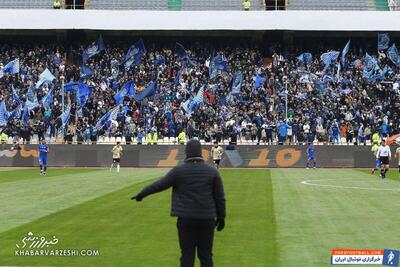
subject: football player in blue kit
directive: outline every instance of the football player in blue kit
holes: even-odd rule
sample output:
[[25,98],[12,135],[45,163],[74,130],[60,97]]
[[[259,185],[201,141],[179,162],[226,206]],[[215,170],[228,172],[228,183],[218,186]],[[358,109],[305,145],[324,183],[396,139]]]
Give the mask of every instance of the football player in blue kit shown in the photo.
[[40,175],[46,175],[47,167],[47,155],[49,151],[49,147],[45,140],[43,139],[40,145],[39,146],[39,159],[40,171]]

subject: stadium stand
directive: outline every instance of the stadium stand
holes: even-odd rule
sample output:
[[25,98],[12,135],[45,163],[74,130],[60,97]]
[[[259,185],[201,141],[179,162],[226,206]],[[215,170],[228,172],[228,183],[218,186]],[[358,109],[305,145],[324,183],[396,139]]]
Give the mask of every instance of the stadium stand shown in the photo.
[[0,3],[0,8],[7,8],[28,9],[49,9],[53,8],[53,1],[51,0],[28,0],[30,1],[22,0],[1,0]]
[[174,10],[173,3],[170,7],[168,0],[150,0],[146,1],[130,0],[90,0],[88,7],[90,9],[106,9],[129,10],[166,10],[170,8]]
[[[327,69],[323,71],[326,60],[319,58],[327,49],[315,47],[327,47],[322,43],[313,45],[314,49],[311,61],[304,58],[299,59],[302,49],[290,50],[271,44],[264,53],[257,44],[238,39],[231,43],[217,42],[192,41],[181,48],[173,42],[164,39],[161,46],[159,41],[143,42],[148,51],[140,55],[138,62],[126,68],[126,56],[130,43],[116,40],[111,36],[105,39],[107,53],[103,52],[104,47],[100,40],[91,44],[75,44],[67,50],[61,46],[43,45],[15,45],[5,44],[0,48],[3,67],[3,72],[0,85],[0,123],[12,142],[23,138],[25,142],[36,142],[44,136],[54,142],[62,136],[69,142],[114,142],[117,138],[125,142],[131,138],[135,143],[141,135],[144,142],[156,132],[159,139],[174,142],[179,133],[185,129],[189,137],[196,136],[205,141],[237,139],[242,144],[277,143],[289,138],[294,143],[310,141],[340,143],[365,143],[376,130],[385,136],[398,132],[400,123],[398,106],[400,94],[398,68],[383,53],[379,53],[379,62],[365,54],[366,49],[354,40],[346,57],[347,63],[337,75],[337,60],[333,58]],[[56,77],[55,82],[34,88],[46,68]],[[70,85],[65,97],[66,111],[62,113],[60,88],[61,76],[65,77],[65,82]],[[149,97],[136,98],[136,93],[130,93],[131,80],[137,92],[151,92]],[[88,58],[84,69],[79,67],[82,63],[82,55],[98,49],[99,51]],[[9,64],[19,55],[19,75],[13,64]],[[369,74],[364,66],[373,64],[375,71]],[[135,53],[142,50],[141,44],[135,43]],[[92,87],[91,93],[82,93],[87,86]],[[157,79],[154,91],[151,86]],[[28,109],[28,99],[33,107]],[[286,98],[288,105],[286,122]],[[80,94],[78,103],[76,93]],[[54,88],[53,95],[48,93]],[[288,94],[284,94],[287,86]]]
[[331,1],[331,0],[327,1],[313,0],[288,0],[288,9],[291,10],[375,10],[375,2],[370,0],[335,0]]

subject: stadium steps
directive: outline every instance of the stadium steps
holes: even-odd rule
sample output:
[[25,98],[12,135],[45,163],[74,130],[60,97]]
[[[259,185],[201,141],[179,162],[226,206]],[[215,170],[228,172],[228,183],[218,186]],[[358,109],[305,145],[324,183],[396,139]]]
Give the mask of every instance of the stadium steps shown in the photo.
[[122,10],[168,10],[168,2],[165,0],[149,0],[145,1],[131,0],[90,0],[90,4],[88,6],[89,9],[107,9],[111,10],[115,9]]
[[24,8],[31,9],[49,9],[53,8],[53,0],[28,0],[30,1],[22,0],[1,0],[0,3],[0,8],[4,8],[5,9],[9,8],[13,8],[26,9]]
[[375,0],[375,6],[377,11],[388,11],[389,9],[388,5],[388,1],[386,0]]
[[[288,9],[291,10],[368,10],[375,9],[375,3],[371,3],[367,0],[338,0],[330,1],[308,0],[288,0]],[[377,1],[379,0],[374,0]]]
[[[195,0],[182,0],[182,10],[243,10],[243,1],[233,0],[205,0],[201,1]],[[250,0],[251,4],[251,10],[265,10],[264,6],[263,1],[259,0]]]

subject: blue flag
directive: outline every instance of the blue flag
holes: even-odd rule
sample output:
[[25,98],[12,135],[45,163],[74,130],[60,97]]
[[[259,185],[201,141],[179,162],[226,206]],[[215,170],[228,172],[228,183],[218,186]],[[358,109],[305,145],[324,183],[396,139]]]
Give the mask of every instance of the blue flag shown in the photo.
[[393,44],[387,51],[387,55],[390,60],[398,67],[400,67],[400,59],[399,54],[397,48],[395,44]]
[[42,85],[46,83],[51,82],[55,79],[55,76],[46,68],[39,76],[39,80],[36,84],[36,89],[37,89]]
[[141,92],[137,92],[133,97],[136,101],[140,101],[144,99],[145,98],[152,96],[156,91],[157,87],[157,83],[156,81],[154,82],[150,82],[150,84],[142,91]]
[[94,71],[88,66],[86,65],[82,65],[80,68],[80,77],[84,79],[85,78],[89,78],[93,75]]
[[75,92],[79,90],[79,85],[82,83],[78,82],[69,82],[65,84],[64,87],[65,92]]
[[46,95],[47,96],[43,97],[42,102],[43,106],[47,108],[51,108],[51,106],[53,103],[54,90],[54,86],[53,86]]
[[12,89],[12,100],[18,105],[22,104],[22,102],[19,97],[13,85],[11,85]]
[[266,78],[264,76],[260,75],[259,74],[256,78],[255,83],[255,88],[257,89],[261,87],[264,83]]
[[341,59],[342,66],[345,66],[346,64],[346,56],[349,50],[350,44],[350,39],[345,46],[342,52]]
[[202,102],[203,104],[204,98],[204,87],[203,85],[197,93],[195,97],[191,100],[188,108],[189,112],[189,113],[193,113],[199,107]]
[[19,73],[20,68],[19,59],[20,58],[16,58],[5,65],[2,70],[4,73],[9,72],[7,73],[14,74]]
[[236,71],[232,79],[231,90],[231,94],[239,94],[241,89],[243,79],[243,75],[240,71]]
[[184,59],[188,57],[187,54],[187,53],[184,47],[180,43],[176,42],[175,53],[176,56],[180,59]]
[[220,71],[222,71],[226,72],[227,70],[228,61],[225,58],[221,53],[213,58],[212,59],[210,63],[210,78],[213,79],[218,75]]
[[370,78],[371,74],[372,76],[374,72],[379,69],[378,64],[375,58],[371,57],[368,53],[366,53],[364,61],[363,77],[366,78]]
[[165,57],[161,55],[157,55],[153,62],[155,65],[160,65],[164,63],[165,63]]
[[23,112],[22,119],[23,123],[26,124],[30,121],[29,120],[30,116],[28,107],[25,107]]
[[90,58],[104,50],[105,50],[105,46],[104,41],[102,37],[102,35],[100,35],[97,41],[94,45],[90,46],[86,49],[84,51],[82,56],[83,62],[84,63]]
[[94,128],[98,131],[101,130],[108,121],[110,117],[111,111],[109,111],[101,117],[96,124]]
[[378,50],[383,50],[388,48],[389,46],[390,38],[388,34],[387,33],[383,33],[383,34],[378,33],[378,38],[377,42]]
[[134,94],[135,92],[135,86],[133,82],[134,81],[130,81],[126,83],[125,83],[121,89],[114,95],[114,98],[117,104],[122,104],[125,96],[130,96]]
[[67,107],[62,114],[61,114],[59,118],[60,118],[62,124],[62,128],[63,127],[67,124],[69,123],[71,108],[71,107],[69,104]]
[[125,70],[129,70],[129,69],[133,63],[135,65],[140,65],[142,60],[142,56],[146,51],[144,44],[142,39],[141,39],[131,46],[127,53],[125,57]]
[[33,85],[31,85],[28,89],[27,94],[26,92],[26,97],[27,99],[25,103],[25,107],[26,107],[30,110],[31,110],[39,106],[39,100],[38,102],[36,91]]
[[370,82],[374,82],[378,80],[384,80],[386,74],[389,70],[389,69],[386,65],[383,70],[379,71],[377,74],[373,74],[368,77],[368,79]]
[[92,87],[86,84],[82,83],[81,82],[78,86],[78,91],[76,91],[77,100],[78,106],[81,110],[84,105],[85,105],[88,99],[92,92]]
[[335,61],[336,61],[340,53],[337,51],[330,51],[332,52],[323,53],[320,58],[322,62],[323,62],[325,66],[323,71],[325,72],[328,67]]
[[307,64],[308,65],[312,63],[312,54],[310,53],[303,53],[297,57],[298,60]]
[[0,127],[2,127],[6,125],[7,123],[8,118],[9,114],[6,108],[4,101],[1,101],[0,104]]

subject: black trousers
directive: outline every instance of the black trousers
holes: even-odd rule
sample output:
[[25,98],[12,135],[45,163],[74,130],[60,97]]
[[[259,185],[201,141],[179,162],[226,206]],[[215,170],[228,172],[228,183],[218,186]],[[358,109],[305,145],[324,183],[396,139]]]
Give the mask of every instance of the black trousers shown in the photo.
[[212,252],[212,248],[214,235],[215,219],[200,219],[178,218],[177,223],[179,242],[181,250],[180,267],[193,267],[194,265],[196,249],[202,267],[213,267]]

